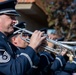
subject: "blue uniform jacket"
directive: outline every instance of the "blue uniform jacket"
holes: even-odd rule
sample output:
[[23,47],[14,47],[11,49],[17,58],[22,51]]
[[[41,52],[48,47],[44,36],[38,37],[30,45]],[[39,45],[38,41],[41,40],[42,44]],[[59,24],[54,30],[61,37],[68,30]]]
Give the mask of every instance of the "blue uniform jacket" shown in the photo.
[[76,58],[74,58],[74,60],[72,62],[68,61],[67,62],[63,56],[57,56],[51,67],[51,68],[55,73],[55,75],[73,75],[71,74],[76,72]]
[[69,74],[63,71],[62,70],[63,66],[66,64],[66,61],[63,56],[57,56],[55,60],[51,66],[51,70],[52,70],[54,74],[52,75],[69,75]]
[[50,68],[51,65],[54,60],[54,57],[49,53],[45,51],[43,51],[39,53],[40,59],[39,65],[39,69],[42,74],[43,75],[52,75],[52,72]]
[[40,58],[40,60],[38,66],[37,64],[38,68],[31,68],[29,72],[28,71],[27,75],[52,75],[52,73],[50,69],[51,62],[55,61],[54,60],[54,59],[51,55],[50,53],[43,51],[41,52],[39,52],[38,55]]
[[76,73],[76,58],[74,58],[72,62],[68,61],[65,66],[64,69],[64,70],[72,73]]
[[[24,75],[27,70],[29,70],[29,68],[33,66],[33,61],[34,63],[36,59],[40,60],[39,59],[37,55],[34,50],[30,47],[29,46],[22,52],[20,52],[20,50],[9,42],[7,38],[4,34],[0,32],[0,75]],[[26,54],[27,51],[28,54]],[[31,60],[31,64],[30,62]]]

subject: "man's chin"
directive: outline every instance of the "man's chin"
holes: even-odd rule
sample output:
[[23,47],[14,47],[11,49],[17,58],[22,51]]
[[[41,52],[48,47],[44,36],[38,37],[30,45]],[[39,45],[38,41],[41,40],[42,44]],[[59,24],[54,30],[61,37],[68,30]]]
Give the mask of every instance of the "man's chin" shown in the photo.
[[13,30],[12,30],[7,33],[11,34],[15,31]]

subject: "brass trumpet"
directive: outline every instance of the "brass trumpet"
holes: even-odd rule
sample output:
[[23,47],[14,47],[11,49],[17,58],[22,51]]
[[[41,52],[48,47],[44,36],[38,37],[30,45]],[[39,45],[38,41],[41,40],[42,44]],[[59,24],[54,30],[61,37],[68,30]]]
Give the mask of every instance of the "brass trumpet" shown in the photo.
[[[59,46],[63,48],[66,48],[69,52],[70,54],[70,50],[72,52],[75,57],[76,47],[70,46],[57,41],[47,38],[46,39],[47,41]],[[23,32],[26,32],[32,35],[34,33],[30,31],[25,29],[26,28],[20,28],[15,25],[14,28],[16,28]],[[43,47],[51,52],[53,52],[57,54],[60,54],[61,50],[60,53],[58,50],[56,53],[56,49],[51,48],[47,46],[45,47]],[[27,39],[25,40],[29,42],[31,40],[27,40]],[[45,35],[47,35],[46,33]],[[15,31],[15,33],[16,33],[16,32]]]

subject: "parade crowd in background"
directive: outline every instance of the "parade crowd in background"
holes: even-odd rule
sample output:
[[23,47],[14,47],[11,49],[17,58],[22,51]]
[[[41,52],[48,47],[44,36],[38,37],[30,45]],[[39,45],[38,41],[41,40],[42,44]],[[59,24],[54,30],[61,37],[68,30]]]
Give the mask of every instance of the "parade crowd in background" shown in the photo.
[[53,29],[57,30],[58,33],[62,34],[65,38],[65,40],[71,40],[75,39],[76,35],[75,32],[76,34],[75,30],[76,26],[75,27],[76,23],[76,1],[74,0],[55,0],[55,1],[50,3],[49,8],[50,6],[50,17],[51,15],[50,20],[50,24],[49,22],[50,28],[55,28]]

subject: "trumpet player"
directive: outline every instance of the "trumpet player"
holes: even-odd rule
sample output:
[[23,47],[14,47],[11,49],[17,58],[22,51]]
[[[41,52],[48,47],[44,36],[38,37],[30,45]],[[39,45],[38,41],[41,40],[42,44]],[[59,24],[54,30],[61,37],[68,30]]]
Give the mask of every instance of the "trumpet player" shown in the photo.
[[[55,61],[54,60],[54,58],[49,54],[51,53],[46,52],[41,49],[40,48],[40,53],[38,50],[37,52],[38,58],[39,56],[39,62],[38,59],[34,59],[36,60],[32,63],[36,64],[37,67],[32,67],[25,73],[28,75],[48,75],[52,74],[52,71],[50,69],[51,62]],[[16,47],[17,45],[17,47],[21,52],[25,50],[26,47],[27,49],[27,45],[28,46],[30,42],[29,43],[23,39],[27,39],[31,38],[29,33],[25,33],[27,32],[23,33],[21,32],[23,31],[17,32],[18,30],[17,28],[14,32],[16,32],[18,33],[11,35],[10,36],[10,40]],[[24,24],[24,22],[18,24],[21,29],[20,25],[21,26],[25,25]],[[26,50],[26,54],[28,54],[29,55],[27,51]],[[22,37],[21,38],[21,33],[22,33]],[[42,31],[41,33],[43,33]],[[39,32],[40,34],[40,31]],[[40,47],[40,46],[39,45],[39,47]],[[33,58],[32,59],[33,61]]]
[[51,68],[54,72],[55,74],[53,75],[76,75],[76,58],[72,58],[74,59],[71,61],[68,59],[72,56],[70,54],[70,57],[68,57],[67,52],[67,50],[63,50],[59,56],[58,54],[56,58],[55,59],[55,60],[52,65]]
[[[71,61],[68,59],[71,58],[72,55],[68,55],[71,57],[66,56],[69,54],[67,54],[67,50],[64,50],[64,48],[60,55],[57,55],[51,67],[51,69],[54,73],[54,75],[73,75],[74,74],[75,75],[76,69],[76,58],[72,58],[74,59]],[[61,37],[57,34],[49,34],[49,38],[53,40],[59,39]],[[54,44],[49,42],[48,43],[49,47],[54,47]],[[62,38],[62,40],[63,40],[63,39]]]
[[25,75],[25,73],[29,68],[34,66],[34,64],[32,64],[32,63],[37,60],[36,59],[40,60],[39,59],[36,53],[36,49],[43,39],[45,39],[44,35],[42,38],[41,35],[42,37],[42,33],[37,31],[35,31],[31,38],[32,39],[30,44],[29,45],[25,50],[26,50],[28,54],[27,55],[25,51],[20,52],[20,50],[15,46],[11,43],[9,41],[7,36],[13,32],[14,30],[14,26],[17,22],[16,16],[17,17],[20,15],[16,12],[15,8],[16,2],[15,4],[14,0],[6,0],[2,2],[1,1],[1,0],[0,1],[0,75]]
[[[15,45],[19,50],[21,54],[22,52],[25,56],[27,61],[28,61],[28,65],[26,65],[27,68],[25,69],[27,69],[24,73],[23,75],[28,74],[28,72],[29,72],[31,68],[37,68],[37,65],[39,61],[39,57],[38,57],[36,48],[40,45],[42,40],[46,38],[45,36],[43,37],[41,37],[43,33],[39,31],[35,31],[32,36],[30,42],[29,46],[28,44],[28,43],[21,39],[20,35],[21,31],[15,32],[19,29],[14,28],[15,31],[12,33],[13,34],[9,36],[9,38],[13,45]],[[26,34],[22,34],[22,38],[29,38],[29,34],[25,33]],[[20,27],[24,25],[26,23],[22,22],[17,25]],[[34,50],[36,51],[33,50],[33,53],[30,48],[32,45],[32,49],[36,49]],[[19,55],[16,56],[19,57]],[[38,43],[37,41],[38,39]],[[24,28],[24,27],[23,26],[23,28]],[[29,47],[29,50],[28,48]],[[25,52],[25,53],[24,54],[24,52]],[[34,57],[33,58],[33,56],[34,56]],[[25,62],[25,64],[26,64],[26,63]]]

